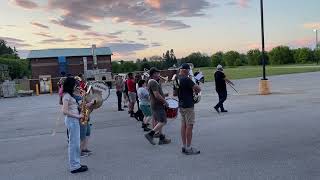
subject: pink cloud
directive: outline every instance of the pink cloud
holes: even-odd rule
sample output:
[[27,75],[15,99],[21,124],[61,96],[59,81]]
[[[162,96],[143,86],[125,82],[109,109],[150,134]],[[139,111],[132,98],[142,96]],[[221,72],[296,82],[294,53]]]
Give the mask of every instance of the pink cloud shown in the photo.
[[308,47],[310,48],[315,45],[315,40],[311,38],[301,38],[303,39],[298,39],[288,43],[289,46],[295,48]]
[[250,0],[234,0],[232,1],[227,3],[227,5],[234,6],[239,6],[243,8],[245,8],[249,7],[249,4]]
[[[246,49],[246,50],[257,49],[261,50],[262,48],[262,44],[260,43],[249,43],[251,44],[247,44]],[[265,50],[268,51],[272,50],[272,49],[278,45],[271,43],[267,43],[265,46]]]
[[249,1],[250,0],[237,0],[238,4],[242,7],[244,7],[242,8],[248,7]]

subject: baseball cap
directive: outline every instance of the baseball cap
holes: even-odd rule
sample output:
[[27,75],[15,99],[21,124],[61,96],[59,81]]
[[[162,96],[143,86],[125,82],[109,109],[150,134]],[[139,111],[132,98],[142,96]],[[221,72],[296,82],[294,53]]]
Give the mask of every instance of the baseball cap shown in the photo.
[[159,72],[160,72],[157,68],[153,67],[149,70],[149,74],[151,77],[154,73]]
[[191,69],[189,64],[185,63],[181,65],[180,69],[184,69],[189,70]]

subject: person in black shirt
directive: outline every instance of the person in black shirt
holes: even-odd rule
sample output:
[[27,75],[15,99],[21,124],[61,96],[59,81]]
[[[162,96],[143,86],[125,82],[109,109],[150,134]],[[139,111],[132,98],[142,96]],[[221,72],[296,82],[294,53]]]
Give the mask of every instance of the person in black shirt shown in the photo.
[[214,75],[216,88],[216,92],[217,92],[219,97],[219,101],[217,105],[213,108],[219,113],[220,113],[219,109],[220,107],[221,112],[227,112],[229,111],[225,110],[223,104],[227,98],[227,92],[226,83],[228,83],[234,85],[231,81],[227,79],[223,71],[223,67],[220,65],[218,65],[217,68],[217,70]]
[[190,67],[188,64],[183,64],[180,69],[178,87],[179,85],[177,96],[178,94],[179,101],[179,105],[180,113],[182,118],[181,129],[181,136],[183,145],[182,149],[182,153],[186,154],[187,155],[191,155],[200,154],[200,151],[193,147],[191,147],[192,135],[193,126],[195,122],[195,113],[194,109],[193,92],[198,93],[201,91],[200,87],[193,82],[188,76],[189,75]]

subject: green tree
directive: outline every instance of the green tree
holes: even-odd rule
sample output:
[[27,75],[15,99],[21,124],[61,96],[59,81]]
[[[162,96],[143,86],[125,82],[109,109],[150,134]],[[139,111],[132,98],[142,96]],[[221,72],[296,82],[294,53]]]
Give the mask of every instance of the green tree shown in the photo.
[[220,52],[217,52],[211,56],[211,66],[215,67],[220,64],[221,65],[223,65],[224,67],[225,63],[223,60],[223,52],[219,51]]
[[315,50],[314,51],[314,60],[318,65],[320,61],[320,48],[319,48]]
[[177,64],[177,60],[173,49],[169,50],[171,51],[167,50],[166,53],[163,53],[163,58],[165,67],[169,68],[170,67],[171,67],[175,64]]
[[9,76],[13,79],[19,78],[23,78],[25,76],[30,76],[31,72],[29,66],[29,61],[24,59],[13,59],[1,58],[0,56],[0,64],[3,64],[8,65],[9,72]]
[[258,65],[262,64],[262,55],[260,50],[258,49],[252,49],[254,50],[249,50],[247,53],[248,64],[251,65]]
[[289,64],[293,64],[294,62],[293,54],[290,49],[289,47],[285,46],[280,46],[273,48],[269,53],[270,62],[272,65]]
[[209,56],[206,55],[199,52],[194,52],[196,53],[193,53],[184,58],[180,59],[181,63],[191,63],[195,66],[193,67],[205,67],[210,66],[210,61],[211,61]]
[[235,61],[240,58],[240,54],[238,52],[234,51],[230,51],[226,53],[225,53],[223,57],[223,61],[225,62],[226,66],[234,66],[236,65]]
[[296,49],[292,51],[295,63],[301,63],[299,64],[308,63],[312,63],[314,60],[313,54],[314,55],[312,50],[308,48],[298,48],[300,49]]

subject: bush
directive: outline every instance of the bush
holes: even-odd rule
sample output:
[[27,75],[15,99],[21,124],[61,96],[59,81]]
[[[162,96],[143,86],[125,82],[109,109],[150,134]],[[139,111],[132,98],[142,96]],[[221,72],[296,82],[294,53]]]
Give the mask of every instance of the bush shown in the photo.
[[293,64],[294,62],[293,54],[290,49],[289,47],[285,46],[280,46],[273,48],[269,53],[270,63],[273,65],[289,64]]
[[226,66],[231,66],[231,67],[236,65],[236,63],[235,63],[237,59],[240,59],[240,54],[238,52],[234,51],[230,51],[226,53],[225,53],[223,57],[223,61],[225,62]]
[[9,72],[9,76],[13,79],[19,78],[23,78],[25,76],[30,76],[31,72],[30,68],[29,67],[29,61],[24,59],[14,59],[0,58],[0,64],[3,64],[8,65]]

